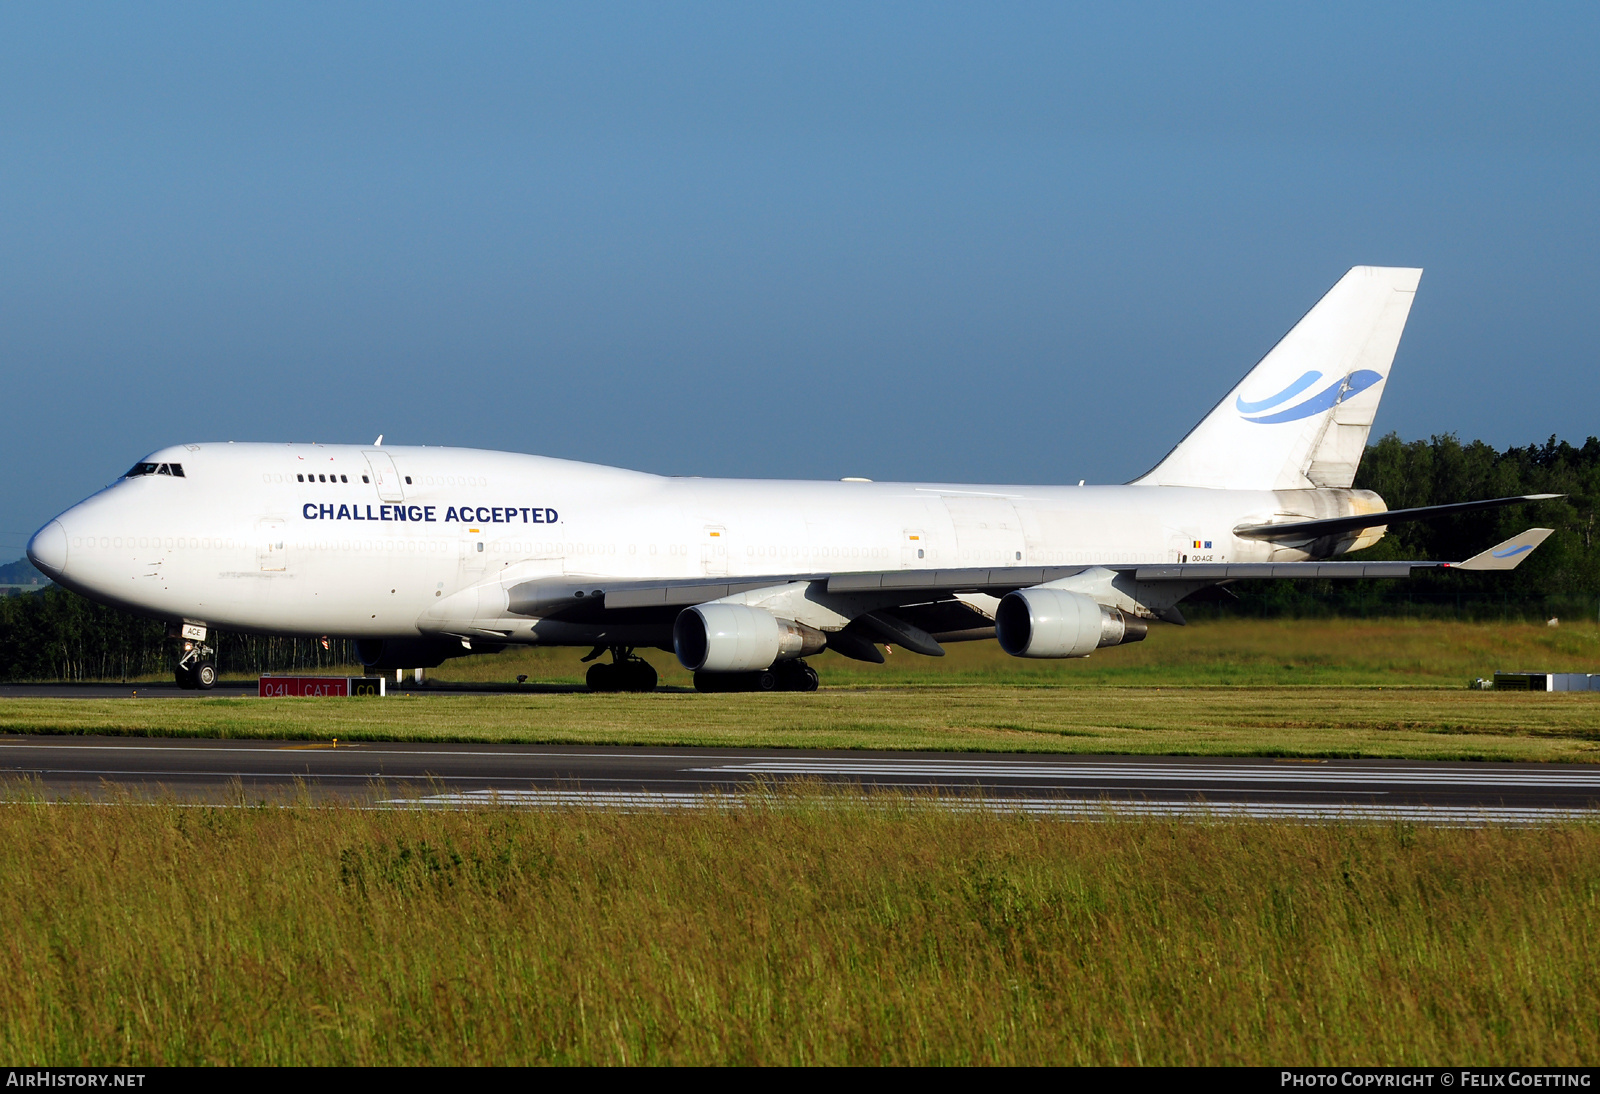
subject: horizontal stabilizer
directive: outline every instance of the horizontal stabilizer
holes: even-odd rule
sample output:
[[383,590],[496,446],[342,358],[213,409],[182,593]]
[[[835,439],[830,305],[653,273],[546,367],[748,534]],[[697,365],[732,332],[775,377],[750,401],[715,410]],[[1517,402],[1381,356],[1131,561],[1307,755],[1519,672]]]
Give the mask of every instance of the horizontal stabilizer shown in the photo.
[[1242,538],[1271,541],[1306,541],[1346,532],[1386,526],[1407,522],[1431,520],[1461,513],[1533,501],[1549,500],[1565,496],[1560,494],[1535,494],[1387,511],[1316,520],[1241,526],[1234,529],[1234,534]]
[[1511,570],[1517,566],[1554,531],[1547,528],[1532,528],[1463,562],[1453,564],[1452,568],[1472,570]]

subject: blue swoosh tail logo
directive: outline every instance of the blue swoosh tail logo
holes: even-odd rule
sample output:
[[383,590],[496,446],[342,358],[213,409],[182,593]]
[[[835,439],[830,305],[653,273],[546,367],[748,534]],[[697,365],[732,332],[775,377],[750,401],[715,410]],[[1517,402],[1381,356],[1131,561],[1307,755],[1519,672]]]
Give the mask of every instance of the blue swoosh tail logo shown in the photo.
[[1243,414],[1252,414],[1278,405],[1294,397],[1321,378],[1322,374],[1318,371],[1313,370],[1305,373],[1287,387],[1278,393],[1265,399],[1257,401],[1246,401],[1241,395],[1236,401],[1236,407]]
[[1499,559],[1509,558],[1524,553],[1533,549],[1533,545],[1523,545],[1502,551],[1495,551],[1491,553],[1493,557]]
[[1338,379],[1305,401],[1283,410],[1253,417],[1248,414],[1281,405],[1316,382],[1322,374],[1309,371],[1278,394],[1264,400],[1249,402],[1240,397],[1235,403],[1244,420],[1257,424],[1275,424],[1303,419],[1327,411],[1344,400],[1369,388],[1382,380],[1381,374],[1371,370],[1358,370]]

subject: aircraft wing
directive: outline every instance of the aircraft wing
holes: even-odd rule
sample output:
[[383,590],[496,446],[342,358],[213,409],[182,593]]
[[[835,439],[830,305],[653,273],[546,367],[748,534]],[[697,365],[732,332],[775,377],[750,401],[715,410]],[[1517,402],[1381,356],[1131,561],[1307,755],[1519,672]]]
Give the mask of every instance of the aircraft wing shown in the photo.
[[678,609],[781,585],[819,583],[830,594],[867,594],[881,603],[911,603],[963,593],[981,593],[998,596],[1013,590],[1064,580],[1095,569],[1129,575],[1137,582],[1185,582],[1205,584],[1251,579],[1346,579],[1405,578],[1415,569],[1448,568],[1478,570],[1514,568],[1553,531],[1536,527],[1462,562],[1418,561],[1319,561],[1272,563],[1196,563],[1174,564],[1124,563],[1039,567],[958,568],[837,573],[813,572],[730,578],[639,581],[570,577],[529,581],[509,589],[509,609],[513,614],[529,616],[589,614],[599,611],[630,611],[648,613],[653,609]]

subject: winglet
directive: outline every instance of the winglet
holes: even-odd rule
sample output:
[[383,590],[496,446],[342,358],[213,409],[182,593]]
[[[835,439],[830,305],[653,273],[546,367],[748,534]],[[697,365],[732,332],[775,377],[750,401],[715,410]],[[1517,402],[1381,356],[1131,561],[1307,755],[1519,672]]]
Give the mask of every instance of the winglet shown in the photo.
[[1450,568],[1472,570],[1512,570],[1554,531],[1547,528],[1532,528],[1463,562],[1452,564]]

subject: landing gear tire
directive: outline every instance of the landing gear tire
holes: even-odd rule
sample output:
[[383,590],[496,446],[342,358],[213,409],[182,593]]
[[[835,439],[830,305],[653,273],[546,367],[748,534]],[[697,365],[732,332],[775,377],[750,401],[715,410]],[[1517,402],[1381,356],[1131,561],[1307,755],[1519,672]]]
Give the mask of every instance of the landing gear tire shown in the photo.
[[696,671],[693,678],[694,686],[697,691],[703,693],[716,693],[748,690],[741,686],[745,674],[700,672]]
[[695,672],[694,684],[697,691],[708,693],[725,692],[815,691],[819,681],[818,674],[801,660],[779,662],[769,669],[755,672],[727,673]]
[[618,690],[614,683],[614,676],[613,665],[606,663],[596,663],[591,665],[586,674],[586,682],[588,689],[592,692],[610,692]]
[[194,668],[179,665],[175,670],[174,676],[176,685],[181,689],[192,690],[198,687]]
[[201,661],[194,670],[194,678],[195,682],[193,686],[201,690],[211,690],[217,682],[217,671],[214,663],[207,661]]
[[779,689],[786,691],[809,692],[817,690],[820,678],[816,671],[800,659],[778,662],[772,670],[779,678]]
[[651,692],[657,687],[658,674],[652,666],[641,658],[625,654],[613,663],[594,663],[586,673],[586,684],[591,692]]
[[658,675],[655,669],[647,662],[641,659],[635,659],[624,663],[627,674],[628,683],[624,690],[641,693],[654,691],[658,683]]

